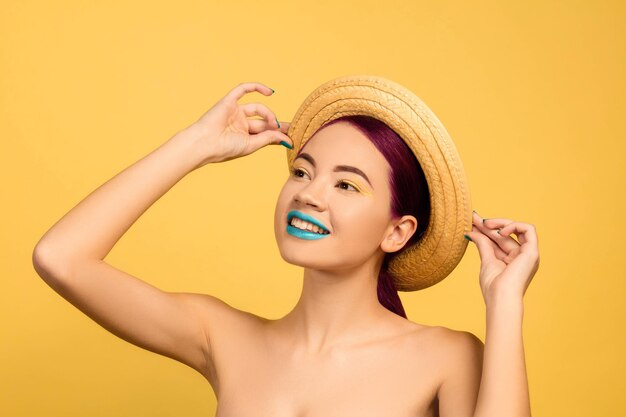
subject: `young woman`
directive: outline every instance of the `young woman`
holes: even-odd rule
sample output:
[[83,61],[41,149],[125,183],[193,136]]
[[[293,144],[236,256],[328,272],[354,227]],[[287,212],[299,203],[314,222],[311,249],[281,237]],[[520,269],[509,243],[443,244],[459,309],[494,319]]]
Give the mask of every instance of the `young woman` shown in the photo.
[[[210,295],[164,292],[102,261],[138,217],[188,173],[203,166],[245,156],[271,143],[293,148],[289,122],[279,123],[271,109],[260,103],[240,104],[236,101],[251,91],[270,96],[274,91],[260,83],[243,83],[234,88],[194,123],[95,190],[54,225],[39,241],[32,256],[36,272],[58,293],[112,333],[136,345],[185,363],[206,377],[218,397],[218,417],[391,416],[531,416],[522,339],[523,296],[539,265],[537,236],[532,225],[505,219],[483,219],[473,212],[473,227],[465,234],[476,244],[481,258],[480,283],[487,309],[486,345],[470,333],[407,321],[389,269],[395,258],[424,237],[430,217],[424,174],[405,143],[385,124],[367,115],[335,118],[296,146],[289,161],[291,172],[278,198],[274,221],[277,244],[285,261],[304,267],[302,294],[292,311],[275,321],[236,309]],[[422,189],[413,196],[410,189]]]

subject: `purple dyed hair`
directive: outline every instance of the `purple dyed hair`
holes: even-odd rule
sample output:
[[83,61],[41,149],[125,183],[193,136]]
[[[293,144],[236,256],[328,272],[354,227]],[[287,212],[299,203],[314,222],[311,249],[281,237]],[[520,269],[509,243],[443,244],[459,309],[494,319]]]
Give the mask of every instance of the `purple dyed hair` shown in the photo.
[[430,201],[427,183],[421,166],[408,146],[395,131],[383,122],[373,117],[362,115],[355,115],[351,116],[344,116],[333,120],[321,127],[326,127],[341,121],[348,122],[359,130],[372,142],[385,158],[391,167],[389,182],[391,194],[391,211],[394,219],[408,214],[415,217],[418,223],[416,231],[400,252],[386,254],[379,272],[377,290],[379,302],[389,310],[407,319],[407,317],[391,275],[388,271],[389,262],[406,248],[421,239],[428,225],[430,216]]

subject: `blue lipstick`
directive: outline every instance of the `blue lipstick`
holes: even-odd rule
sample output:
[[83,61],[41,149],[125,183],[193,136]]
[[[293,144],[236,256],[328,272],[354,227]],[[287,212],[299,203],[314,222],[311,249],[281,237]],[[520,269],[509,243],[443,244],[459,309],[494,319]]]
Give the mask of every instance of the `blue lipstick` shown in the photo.
[[308,215],[303,213],[296,210],[293,210],[288,213],[287,218],[287,233],[296,237],[303,239],[309,240],[313,240],[320,239],[324,237],[329,236],[330,233],[326,234],[322,234],[313,232],[306,230],[299,229],[290,225],[292,218],[295,217],[311,223],[317,226],[324,231],[328,232],[328,229],[318,220]]

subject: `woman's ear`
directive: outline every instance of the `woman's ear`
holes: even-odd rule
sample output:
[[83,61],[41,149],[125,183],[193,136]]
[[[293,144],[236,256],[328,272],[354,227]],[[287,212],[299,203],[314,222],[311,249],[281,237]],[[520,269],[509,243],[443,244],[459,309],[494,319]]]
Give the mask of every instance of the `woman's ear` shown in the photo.
[[407,242],[413,235],[415,233],[417,226],[417,221],[415,217],[410,215],[405,215],[398,219],[392,221],[390,225],[387,233],[381,243],[381,249],[385,252],[389,253],[396,252],[403,248]]

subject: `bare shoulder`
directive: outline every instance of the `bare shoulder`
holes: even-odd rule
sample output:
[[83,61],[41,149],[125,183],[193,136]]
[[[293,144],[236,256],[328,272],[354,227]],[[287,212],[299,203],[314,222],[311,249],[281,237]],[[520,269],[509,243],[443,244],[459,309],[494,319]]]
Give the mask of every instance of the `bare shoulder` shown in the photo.
[[175,296],[180,298],[184,303],[198,314],[202,321],[209,329],[224,326],[229,326],[235,324],[239,326],[258,326],[268,320],[249,312],[235,308],[218,297],[206,294],[194,293],[174,293]]
[[242,346],[253,346],[261,333],[264,325],[268,320],[254,314],[234,307],[217,297],[208,294],[190,293],[174,293],[195,315],[201,324],[207,344],[207,368],[203,374],[213,386],[217,390],[217,376],[221,362],[229,362],[232,355],[241,355]]
[[433,401],[437,397],[440,401],[451,399],[458,400],[460,404],[471,404],[475,401],[475,397],[482,373],[482,360],[483,344],[481,340],[471,332],[455,330],[441,326],[431,326],[407,321],[406,326],[407,331],[401,339],[403,348],[397,350],[401,358],[407,377],[406,383],[414,387],[419,387],[420,392],[428,394],[428,401]]
[[440,326],[423,326],[421,333],[421,337],[427,340],[431,345],[445,361],[453,366],[461,362],[471,359],[482,358],[484,343],[477,336],[470,332],[461,330],[456,330]]
[[433,354],[438,365],[436,372],[437,384],[437,396],[439,400],[440,411],[447,411],[442,414],[448,414],[447,410],[454,410],[458,412],[462,410],[474,410],[477,398],[482,372],[484,344],[477,336],[470,332],[450,329],[440,326],[434,326],[427,329],[434,348]]
[[434,338],[447,348],[455,350],[459,353],[458,350],[467,351],[473,351],[478,348],[483,346],[483,343],[477,336],[470,332],[462,330],[457,330],[448,328],[441,326],[431,326],[430,330]]
[[473,350],[484,346],[483,342],[474,334],[467,331],[451,329],[443,326],[435,326],[415,323],[410,321],[410,328],[414,330],[411,333],[414,339],[422,343],[430,343],[434,344],[440,349],[447,349]]
[[471,332],[451,329],[441,326],[432,326],[420,324],[414,324],[414,331],[410,333],[410,349],[413,353],[420,352],[414,357],[423,357],[427,359],[431,373],[439,386],[447,380],[457,378],[462,375],[472,378],[476,378],[476,373],[482,369],[482,363],[484,344],[478,337]]
[[232,306],[221,299],[212,295],[206,294],[190,293],[182,292],[180,293],[174,293],[174,295],[180,298],[185,303],[199,312],[210,313],[211,317],[219,317],[226,320],[240,320],[254,322],[266,320],[264,318],[243,310],[241,310]]

